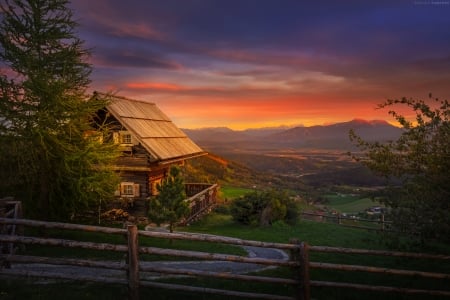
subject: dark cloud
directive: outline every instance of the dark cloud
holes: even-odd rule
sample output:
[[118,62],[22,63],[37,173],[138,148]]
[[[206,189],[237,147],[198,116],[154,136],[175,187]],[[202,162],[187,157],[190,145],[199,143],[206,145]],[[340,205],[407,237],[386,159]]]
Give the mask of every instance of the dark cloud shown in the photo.
[[[108,83],[134,95],[139,93],[167,95],[166,101],[180,97],[218,97],[238,102],[244,97],[258,98],[303,97],[324,100],[348,99],[364,101],[397,96],[423,96],[431,92],[449,97],[450,63],[450,5],[434,5],[432,1],[350,1],[246,0],[242,1],[212,0],[76,0],[72,4],[80,24],[80,35],[93,50],[93,66],[103,70],[93,72],[93,82]],[[126,85],[130,82],[136,83],[135,89]]]
[[[347,70],[360,69],[400,66],[415,59],[426,59],[423,53],[442,55],[450,48],[450,22],[448,17],[450,7],[417,6],[412,2],[403,1],[394,3],[385,1],[363,2],[352,1],[343,3],[330,1],[309,2],[297,1],[247,1],[136,1],[132,2],[116,1],[77,1],[74,5],[80,10],[85,12],[86,30],[102,35],[109,40],[102,42],[115,44],[115,50],[122,52],[131,48],[151,47],[167,53],[175,53],[179,55],[179,63],[185,65],[195,62],[217,59],[258,64],[268,63],[286,65],[331,72],[335,74],[343,73]],[[192,55],[204,56],[203,59],[194,59]],[[292,59],[290,53],[299,53]],[[246,53],[240,56],[235,53]],[[302,62],[306,56],[308,61]]]
[[113,67],[120,67],[143,68],[150,68],[176,70],[180,70],[184,68],[178,63],[174,61],[168,59],[163,56],[157,55],[153,53],[135,53],[131,51],[115,51],[110,49],[105,51],[97,52],[94,57],[94,63],[100,66]]

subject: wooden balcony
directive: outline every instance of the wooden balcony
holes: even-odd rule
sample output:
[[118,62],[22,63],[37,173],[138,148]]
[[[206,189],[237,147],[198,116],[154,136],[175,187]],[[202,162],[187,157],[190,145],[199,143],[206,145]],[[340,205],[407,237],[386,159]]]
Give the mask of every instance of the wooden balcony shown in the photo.
[[188,217],[181,221],[179,225],[188,225],[192,222],[198,219],[204,215],[208,213],[213,209],[217,202],[217,195],[219,188],[219,184],[190,183],[186,183],[185,186],[186,194],[189,198],[184,200],[189,203],[190,210],[190,214]]

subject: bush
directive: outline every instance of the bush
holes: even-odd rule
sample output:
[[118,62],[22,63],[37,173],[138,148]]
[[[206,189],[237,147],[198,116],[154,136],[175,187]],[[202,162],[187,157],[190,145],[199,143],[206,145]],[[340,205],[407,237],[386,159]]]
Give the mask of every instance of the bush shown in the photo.
[[219,214],[223,214],[226,215],[230,214],[230,209],[228,205],[220,204],[222,205],[219,205],[214,208],[214,212]]
[[271,225],[275,222],[280,221],[293,225],[297,222],[299,214],[298,204],[288,196],[286,192],[272,190],[270,191],[249,193],[242,197],[237,199],[232,203],[230,211],[233,218],[236,222],[247,225],[259,225],[264,226]]

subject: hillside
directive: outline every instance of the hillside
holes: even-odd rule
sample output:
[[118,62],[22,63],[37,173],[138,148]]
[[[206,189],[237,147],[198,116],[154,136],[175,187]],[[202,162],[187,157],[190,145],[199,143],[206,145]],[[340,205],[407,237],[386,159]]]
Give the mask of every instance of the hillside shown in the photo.
[[244,165],[221,157],[213,154],[207,154],[209,155],[188,160],[184,166],[185,180],[187,182],[198,182],[219,183],[223,185],[230,185],[250,188],[256,186],[266,185],[273,180],[273,176],[270,174],[259,172]]
[[185,167],[188,181],[195,182],[218,182],[222,184],[252,188],[268,188],[272,187],[292,190],[300,193],[312,195],[316,194],[318,188],[327,188],[338,185],[365,186],[371,187],[384,185],[385,181],[381,178],[374,176],[368,169],[352,160],[348,152],[357,149],[350,143],[348,135],[351,129],[367,140],[385,141],[399,138],[402,130],[383,121],[367,121],[355,119],[349,122],[340,123],[326,126],[263,129],[254,131],[236,131],[226,128],[214,128],[191,130],[186,130],[186,134],[210,154],[206,157],[202,157],[188,161]]
[[321,197],[322,192],[336,186],[346,186],[369,187],[380,186],[384,184],[383,179],[374,176],[368,169],[357,163],[353,162],[345,155],[337,153],[318,153],[310,153],[304,156],[291,154],[291,156],[283,155],[279,156],[272,154],[247,154],[243,153],[237,154],[229,153],[226,158],[213,154],[189,160],[184,165],[185,182],[202,182],[217,183],[221,185],[247,188],[268,189],[272,188],[292,191],[308,199],[317,200]]

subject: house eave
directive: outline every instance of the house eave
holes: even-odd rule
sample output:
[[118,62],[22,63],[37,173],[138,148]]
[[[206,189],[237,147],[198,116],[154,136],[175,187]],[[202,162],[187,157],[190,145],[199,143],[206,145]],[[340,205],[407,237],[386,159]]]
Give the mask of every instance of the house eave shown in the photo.
[[178,157],[168,159],[157,162],[160,165],[165,165],[175,163],[181,161],[188,160],[186,159],[191,159],[207,155],[209,154],[206,152],[198,152],[200,153],[196,153]]

